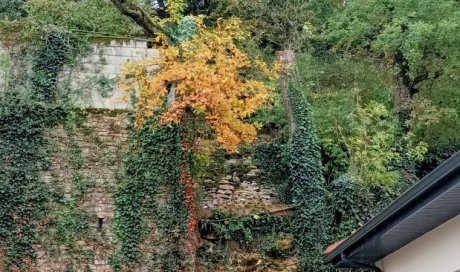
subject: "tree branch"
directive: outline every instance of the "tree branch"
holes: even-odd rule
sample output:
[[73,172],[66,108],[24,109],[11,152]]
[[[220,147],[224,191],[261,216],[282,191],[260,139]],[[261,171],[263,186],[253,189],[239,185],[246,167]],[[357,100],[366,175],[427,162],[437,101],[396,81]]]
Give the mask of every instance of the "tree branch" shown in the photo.
[[441,73],[440,71],[436,71],[432,77],[431,76],[430,78],[428,72],[424,73],[425,74],[420,75],[413,79],[410,87],[413,88],[415,88],[417,84],[418,84],[428,79],[432,79],[432,80],[436,79],[440,77]]
[[167,31],[159,24],[151,20],[149,15],[140,7],[134,4],[128,0],[110,0],[117,8],[121,12],[125,15],[129,17],[137,24],[143,28],[149,37],[155,37],[157,32],[161,32],[169,37]]

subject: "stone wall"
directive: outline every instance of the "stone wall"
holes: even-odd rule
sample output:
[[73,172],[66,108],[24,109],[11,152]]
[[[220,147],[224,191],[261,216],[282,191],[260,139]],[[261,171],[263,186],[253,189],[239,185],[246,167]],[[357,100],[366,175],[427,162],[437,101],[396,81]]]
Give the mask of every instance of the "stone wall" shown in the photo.
[[[128,136],[127,126],[129,121],[127,112],[104,110],[91,110],[74,129],[59,127],[48,131],[53,147],[53,153],[50,170],[43,174],[44,179],[54,191],[61,191],[66,200],[73,198],[78,185],[75,176],[82,178],[88,182],[88,187],[81,199],[77,201],[79,210],[85,211],[89,216],[90,230],[84,235],[88,237],[77,242],[78,252],[86,251],[91,253],[88,260],[76,254],[65,245],[58,244],[58,255],[52,253],[53,247],[46,242],[39,247],[39,256],[37,270],[55,272],[65,271],[70,265],[78,271],[90,271],[105,272],[112,271],[109,261],[111,254],[119,247],[114,231],[113,219],[114,213],[114,191],[115,183],[123,178],[123,164],[122,159],[126,151]],[[201,207],[205,209],[225,209],[242,213],[249,213],[255,209],[260,210],[269,210],[279,204],[278,197],[274,189],[263,181],[261,177],[262,172],[249,154],[238,158],[226,159],[224,163],[224,171],[212,180],[207,180],[206,184],[213,184],[203,191],[201,199]],[[56,207],[56,213],[60,212],[61,207]],[[79,161],[77,166],[75,163],[75,155]]]
[[[36,247],[39,254],[36,270],[53,272],[70,271],[112,271],[109,261],[111,254],[119,247],[113,229],[115,182],[123,177],[123,164],[122,159],[127,146],[128,130],[127,132],[128,116],[125,110],[129,108],[130,103],[125,100],[126,94],[116,87],[116,80],[124,63],[148,57],[158,57],[159,51],[148,48],[146,41],[112,41],[93,45],[93,53],[81,60],[81,66],[65,68],[60,77],[61,84],[69,84],[76,90],[82,91],[75,98],[75,103],[89,112],[73,129],[58,127],[47,132],[54,148],[49,171],[43,174],[44,179],[55,195],[63,194],[64,202],[53,206],[54,212],[46,219],[53,220],[57,214],[62,214],[72,209],[85,212],[88,216],[89,228],[88,232],[72,246],[53,241],[47,236],[41,236],[42,242]],[[243,210],[255,208],[267,210],[278,203],[278,198],[274,190],[260,178],[261,170],[257,168],[251,156],[243,156],[239,158],[226,159],[225,163],[227,171],[207,182],[214,185],[204,190],[201,200],[203,209],[219,208],[233,210]],[[76,207],[70,208],[65,204],[77,198],[76,193],[84,182],[84,190],[76,202]],[[97,80],[108,80],[109,84],[105,94]],[[0,71],[0,89],[5,80],[5,75]],[[0,45],[0,55],[8,53]],[[43,233],[51,233],[56,230],[48,229]]]
[[125,92],[117,87],[116,82],[122,70],[124,64],[131,61],[135,61],[147,58],[154,58],[159,56],[159,50],[148,48],[148,42],[145,40],[133,40],[129,41],[117,40],[113,40],[106,43],[97,43],[93,44],[93,52],[88,56],[79,61],[80,65],[71,69],[66,68],[61,76],[63,82],[67,78],[73,88],[84,92],[83,95],[79,95],[75,96],[75,104],[79,105],[84,108],[109,109],[126,109],[130,108],[129,95]]
[[215,208],[238,211],[249,211],[253,209],[268,210],[279,203],[279,199],[278,195],[273,187],[265,183],[262,178],[262,170],[257,167],[251,156],[244,156],[237,159],[230,159],[225,161],[226,167],[230,172],[225,175],[217,178],[217,182],[209,180],[205,183],[214,185],[205,189],[202,199],[202,206],[204,209]]
[[[107,40],[93,43],[91,53],[87,56],[81,58],[76,66],[66,67],[60,76],[60,83],[63,85],[68,85],[72,87],[75,93],[73,102],[83,108],[108,109],[128,109],[130,106],[129,95],[117,87],[116,81],[125,63],[151,57],[152,58],[159,57],[159,51],[156,49],[149,48],[147,40]],[[2,59],[8,56],[10,51],[15,50],[15,48],[7,48],[0,43],[0,92],[6,81],[6,75],[1,68]]]
[[[49,136],[54,147],[50,170],[42,175],[53,191],[62,191],[65,201],[75,198],[76,186],[87,185],[82,195],[77,201],[77,210],[83,211],[88,215],[89,231],[85,235],[85,239],[77,241],[76,248],[71,248],[67,245],[54,245],[52,241],[46,241],[49,237],[44,236],[45,242],[39,250],[38,271],[48,271],[52,272],[67,271],[71,266],[78,271],[95,271],[99,272],[112,271],[109,262],[109,257],[117,247],[116,239],[113,228],[114,202],[113,196],[115,182],[123,176],[122,158],[126,149],[128,136],[126,128],[128,121],[127,113],[118,113],[106,111],[91,112],[86,116],[85,121],[80,123],[77,128],[71,130],[60,127],[49,131]],[[66,211],[66,206],[55,206],[56,211],[50,217]],[[86,252],[91,255],[88,259],[82,258],[81,252]],[[53,254],[53,246],[58,246],[58,255]]]
[[9,55],[7,51],[0,41],[0,91],[5,87],[7,74],[8,70],[9,62]]

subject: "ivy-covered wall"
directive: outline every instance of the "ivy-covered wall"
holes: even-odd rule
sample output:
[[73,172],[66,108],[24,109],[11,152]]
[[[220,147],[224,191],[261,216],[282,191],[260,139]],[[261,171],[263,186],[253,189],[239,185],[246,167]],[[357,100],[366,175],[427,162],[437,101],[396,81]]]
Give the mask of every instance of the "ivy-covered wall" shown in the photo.
[[[93,50],[80,53],[72,51],[81,49],[71,44],[71,38],[66,33],[50,32],[49,37],[36,52],[31,50],[18,58],[10,54],[17,49],[0,47],[0,92],[0,100],[7,106],[0,114],[0,124],[6,124],[1,132],[11,138],[12,143],[0,141],[0,155],[5,156],[6,165],[11,168],[0,176],[5,186],[24,182],[23,176],[11,176],[18,171],[30,180],[30,186],[17,191],[25,197],[18,207],[25,217],[33,223],[23,237],[21,221],[11,217],[11,224],[0,225],[0,235],[8,236],[17,232],[17,237],[0,244],[0,262],[6,270],[27,267],[39,271],[112,271],[127,261],[127,266],[135,271],[152,268],[158,263],[174,272],[182,252],[175,253],[170,250],[181,250],[174,246],[182,239],[169,236],[170,227],[187,220],[170,211],[178,207],[180,192],[170,192],[172,197],[163,199],[164,204],[152,209],[144,200],[151,192],[161,189],[175,178],[176,172],[171,172],[167,175],[160,169],[152,169],[151,165],[159,165],[164,161],[164,149],[161,143],[168,134],[152,133],[151,127],[146,128],[144,134],[135,132],[130,128],[129,101],[123,99],[127,96],[116,87],[116,79],[124,63],[130,60],[158,56],[158,50],[149,49],[146,41],[111,41],[90,45]],[[263,182],[262,172],[250,152],[235,158],[227,154],[210,159],[215,165],[206,168],[206,173],[199,174],[206,184],[202,196],[201,208],[223,208],[229,210],[243,210],[250,214],[268,211],[280,204],[275,188]],[[17,90],[11,85],[17,73],[2,70],[15,67],[12,63],[22,60],[25,66],[18,66],[18,75],[25,77],[25,71],[30,70],[31,83],[24,83],[24,93],[32,96],[24,98],[24,105],[15,103]],[[153,218],[161,221],[152,221],[147,236],[138,234],[131,212],[135,211],[132,200],[139,201],[141,217]],[[31,203],[36,203],[38,212],[34,218],[28,214]],[[19,210],[12,206],[4,207],[4,218],[8,217],[11,210]],[[16,149],[17,157],[9,163],[12,146]],[[10,204],[15,195],[9,195],[3,202]],[[153,184],[152,174],[163,176]],[[140,153],[136,143],[140,144],[147,150]],[[145,258],[137,258],[136,250],[141,252]],[[26,197],[30,195],[36,197],[37,201]],[[161,260],[154,259],[155,251]],[[27,167],[15,165],[24,162]],[[18,141],[15,132],[22,137]],[[1,250],[9,247],[11,252]],[[118,210],[118,224],[115,218]],[[160,238],[162,232],[166,240]],[[179,186],[173,190],[182,190]],[[24,255],[25,249],[29,255]]]
[[[41,173],[41,177],[49,187],[54,195],[64,195],[62,202],[53,206],[53,210],[43,222],[39,238],[41,242],[35,246],[38,254],[35,268],[39,271],[81,271],[113,271],[111,257],[121,245],[117,237],[113,219],[114,215],[116,186],[125,178],[124,160],[127,151],[129,132],[129,114],[123,111],[89,109],[76,112],[71,123],[48,129],[45,134],[51,145],[50,165],[47,171]],[[224,166],[215,178],[209,177],[209,187],[203,189],[202,208],[221,208],[231,210],[243,210],[250,213],[255,210],[259,211],[277,207],[278,199],[276,191],[269,185],[264,183],[261,170],[257,167],[257,163],[248,155],[240,158],[228,158],[224,160]],[[227,193],[229,185],[233,187],[231,196]],[[142,263],[136,268],[142,269]]]
[[55,194],[64,194],[62,205],[56,205],[53,212],[49,216],[49,221],[43,223],[44,230],[40,233],[41,244],[37,246],[38,255],[37,264],[38,271],[71,271],[70,268],[80,271],[110,271],[109,258],[117,247],[113,224],[114,206],[114,200],[113,195],[116,183],[123,175],[123,158],[126,150],[128,134],[127,128],[128,118],[126,113],[122,112],[92,110],[78,113],[74,127],[60,126],[47,131],[47,136],[50,140],[52,150],[49,170],[43,173],[42,177]]
[[[77,106],[84,108],[120,110],[128,109],[131,105],[128,95],[116,86],[116,82],[124,64],[130,61],[135,61],[150,57],[158,57],[160,52],[156,49],[149,48],[149,43],[145,40],[95,40],[90,44],[91,50],[87,50],[91,54],[82,54],[71,63],[66,65],[59,76],[61,88],[72,88],[72,103]],[[8,59],[11,52],[15,51],[21,46],[3,45],[0,41],[0,65]],[[3,88],[6,80],[5,75],[0,68],[0,92]]]
[[[119,246],[116,237],[112,220],[114,213],[116,184],[123,178],[124,170],[123,160],[128,139],[128,101],[119,102],[124,95],[116,86],[116,78],[126,61],[158,56],[158,51],[148,48],[146,41],[103,41],[92,45],[81,41],[77,44],[69,34],[50,30],[38,45],[25,48],[21,45],[0,46],[0,159],[0,208],[0,271],[25,271],[30,268],[34,271],[113,271],[108,261]],[[82,47],[92,47],[92,51]]]

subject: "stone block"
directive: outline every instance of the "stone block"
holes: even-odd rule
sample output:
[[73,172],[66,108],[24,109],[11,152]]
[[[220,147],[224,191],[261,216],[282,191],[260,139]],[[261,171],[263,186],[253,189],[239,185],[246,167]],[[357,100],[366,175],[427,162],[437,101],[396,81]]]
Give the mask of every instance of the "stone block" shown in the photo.
[[231,196],[233,192],[231,191],[233,190],[225,190],[219,189],[217,192],[218,195],[227,195]]
[[230,159],[225,162],[229,165],[237,165],[238,164],[238,160],[236,159]]
[[231,199],[231,195],[225,194],[218,194],[217,197],[219,199]]
[[131,51],[131,56],[136,57],[140,59],[149,57],[148,50],[146,49],[136,48]]
[[145,49],[149,48],[147,46],[147,41],[135,41],[135,47],[137,48],[141,48]]
[[131,57],[135,56],[134,53],[134,51],[135,49],[128,47],[122,47],[122,56],[128,57],[132,58]]
[[109,45],[107,46],[110,47],[120,47],[124,45],[123,42],[124,41],[118,40],[111,40]]
[[221,190],[226,190],[230,192],[230,193],[235,189],[234,186],[227,184],[222,184],[224,185],[220,185],[219,188]]
[[[113,57],[118,57],[123,56],[123,47],[119,46],[115,46],[117,47],[111,47],[110,51],[110,55],[108,56]],[[110,62],[108,59],[107,61],[110,63]]]
[[232,178],[232,176],[231,175],[227,175],[221,179],[224,180],[230,181]]
[[148,55],[151,57],[159,57],[160,55],[160,51],[156,49],[149,49],[148,51]]

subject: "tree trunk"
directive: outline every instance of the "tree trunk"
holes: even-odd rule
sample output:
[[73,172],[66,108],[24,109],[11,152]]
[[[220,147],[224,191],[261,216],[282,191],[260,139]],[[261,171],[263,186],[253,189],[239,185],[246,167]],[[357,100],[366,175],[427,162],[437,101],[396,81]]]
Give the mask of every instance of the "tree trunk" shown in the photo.
[[289,78],[291,66],[295,61],[295,51],[289,48],[278,52],[278,57],[281,62],[283,66],[280,76],[280,80],[281,96],[283,101],[284,107],[288,116],[289,124],[289,142],[292,142],[292,137],[295,131],[296,127],[296,123],[291,101],[289,95]]
[[185,250],[186,250],[187,256],[191,258],[193,270],[192,271],[196,272],[200,272],[200,266],[198,256],[199,239],[198,216],[198,210],[196,200],[196,195],[195,184],[191,179],[190,174],[188,170],[188,152],[191,147],[188,141],[188,136],[185,124],[182,131],[182,147],[183,155],[182,153],[181,172],[181,179],[185,184],[185,205],[189,212],[189,220],[187,224],[187,230]]
[[167,17],[166,8],[166,6],[164,0],[159,0],[157,1],[158,5],[157,13],[161,20],[162,19],[163,19]]
[[396,92],[394,98],[394,107],[396,111],[399,115],[402,122],[404,122],[402,125],[408,120],[410,116],[411,106],[412,94],[410,86],[408,86],[405,79],[401,77],[397,77],[397,87]]
[[414,87],[414,83],[409,76],[410,68],[408,65],[408,62],[401,51],[397,51],[394,57],[394,61],[398,68],[399,69],[397,78],[396,79],[396,92],[394,96],[394,108],[399,115],[401,121],[401,125],[406,129],[405,123],[409,120],[411,109],[411,101],[414,94],[418,91]]
[[159,24],[151,20],[149,15],[140,7],[134,4],[128,0],[110,0],[117,8],[121,13],[129,17],[137,24],[143,28],[149,37],[156,37],[156,34],[158,31],[166,35],[167,35],[167,31]]
[[167,97],[167,108],[169,111],[169,109],[176,101],[176,88],[177,82],[173,82],[170,87],[169,90]]

